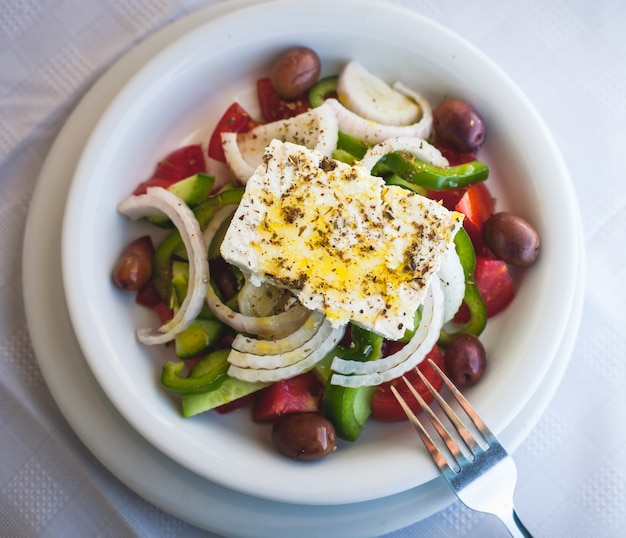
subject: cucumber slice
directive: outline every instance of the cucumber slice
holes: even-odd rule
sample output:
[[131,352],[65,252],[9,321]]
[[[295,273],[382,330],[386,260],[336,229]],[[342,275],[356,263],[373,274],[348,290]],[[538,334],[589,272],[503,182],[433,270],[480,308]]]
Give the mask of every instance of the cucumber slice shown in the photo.
[[[372,412],[372,404],[376,387],[372,386],[353,388],[334,385],[327,382],[323,397],[324,415],[333,423],[338,437],[353,442],[359,437],[363,430],[365,423]],[[353,325],[350,330],[352,342],[350,348],[346,348],[340,345],[336,347],[333,354],[354,360],[376,360],[381,357],[383,340],[381,336],[360,327]],[[325,371],[322,375],[330,375],[330,364]]]
[[[193,208],[208,198],[214,183],[213,177],[203,173],[199,173],[175,183],[167,189],[180,198],[191,208]],[[171,227],[171,220],[163,214],[145,216],[147,221],[161,227]]]
[[226,404],[253,393],[267,386],[267,383],[252,383],[228,377],[218,388],[212,391],[198,394],[191,394],[183,395],[181,399],[184,417],[188,418]]
[[187,329],[177,335],[175,339],[175,353],[179,358],[186,359],[194,357],[208,350],[219,339],[223,332],[224,326],[221,321],[214,319],[206,319],[196,318]]
[[[188,290],[189,268],[188,262],[180,260],[174,260],[172,263],[172,288],[173,292],[171,297],[170,306],[175,312],[180,305],[184,300]],[[197,318],[206,319],[216,319],[206,302]]]
[[365,387],[351,388],[328,384],[324,392],[324,414],[333,424],[336,430],[337,436],[349,441],[355,441],[360,435],[366,422],[372,411],[372,403],[376,387]]

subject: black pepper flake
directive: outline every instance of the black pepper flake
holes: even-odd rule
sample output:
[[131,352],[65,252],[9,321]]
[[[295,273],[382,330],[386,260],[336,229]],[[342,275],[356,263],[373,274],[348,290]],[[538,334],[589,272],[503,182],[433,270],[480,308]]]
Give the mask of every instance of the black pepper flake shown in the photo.
[[293,206],[283,206],[282,211],[285,222],[292,224],[304,215],[304,212],[301,207]]
[[328,173],[332,171],[337,167],[337,163],[333,160],[327,157],[323,157],[325,158],[322,158],[319,164],[319,168]]

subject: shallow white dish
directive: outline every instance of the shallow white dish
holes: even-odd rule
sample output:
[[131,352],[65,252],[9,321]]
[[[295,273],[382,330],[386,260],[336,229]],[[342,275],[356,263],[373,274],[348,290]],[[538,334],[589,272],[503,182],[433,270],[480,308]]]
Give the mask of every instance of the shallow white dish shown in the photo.
[[[218,18],[183,37],[145,66],[118,95],[95,128],[76,170],[69,197],[63,235],[63,266],[66,295],[74,329],[93,374],[111,402],[137,432],[171,459],[201,477],[248,494],[284,502],[331,505],[367,501],[403,492],[436,478],[432,463],[424,453],[415,453],[415,433],[403,425],[370,424],[356,445],[342,445],[332,457],[312,466],[288,461],[271,450],[268,427],[254,425],[244,412],[222,417],[213,414],[188,420],[181,419],[175,400],[168,397],[158,385],[159,353],[136,344],[134,330],[148,319],[131,301],[113,289],[109,274],[120,249],[139,230],[115,212],[116,204],[150,173],[157,159],[175,147],[206,136],[217,118],[234,99],[250,100],[255,76],[267,73],[275,54],[294,44],[306,44],[318,50],[329,74],[348,58],[358,58],[387,79],[403,78],[435,101],[450,93],[468,99],[483,113],[491,131],[485,153],[494,173],[492,181],[499,208],[508,207],[532,221],[543,239],[542,259],[525,277],[519,297],[507,312],[491,322],[485,340],[492,361],[487,376],[468,395],[481,414],[510,447],[518,446],[528,429],[506,429],[527,406],[539,387],[551,393],[555,387],[541,385],[555,360],[562,360],[561,343],[573,315],[579,272],[562,273],[561,267],[578,267],[581,258],[579,218],[568,174],[551,139],[537,115],[512,83],[484,56],[445,29],[410,12],[376,4],[350,1],[288,2],[259,4]],[[306,29],[283,22],[307,19]],[[560,227],[563,222],[573,223],[565,234]],[[326,16],[332,6],[333,18]]]

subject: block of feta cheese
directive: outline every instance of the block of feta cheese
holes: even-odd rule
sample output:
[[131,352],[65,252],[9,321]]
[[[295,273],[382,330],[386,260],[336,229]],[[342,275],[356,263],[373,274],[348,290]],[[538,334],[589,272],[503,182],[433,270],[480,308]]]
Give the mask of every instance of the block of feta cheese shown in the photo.
[[407,328],[412,328],[415,311],[424,300],[429,283],[436,274],[444,254],[462,223],[462,215],[448,210],[437,202],[397,186],[387,186],[383,179],[373,176],[357,164],[350,166],[296,144],[275,140],[267,147],[262,163],[247,183],[244,196],[234,215],[221,247],[221,253],[228,262],[239,267],[253,284],[268,281],[291,290],[306,308],[323,312],[334,326],[353,322],[393,340],[402,337]]

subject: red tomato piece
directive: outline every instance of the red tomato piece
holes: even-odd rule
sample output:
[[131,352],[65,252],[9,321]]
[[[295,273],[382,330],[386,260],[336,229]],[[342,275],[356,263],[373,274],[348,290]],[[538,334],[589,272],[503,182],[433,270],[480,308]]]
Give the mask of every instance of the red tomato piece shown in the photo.
[[162,323],[165,323],[173,318],[173,311],[161,297],[151,281],[138,291],[136,297],[136,303],[140,305],[155,311]]
[[156,186],[166,188],[181,180],[199,173],[206,173],[206,165],[202,148],[200,144],[194,144],[179,148],[166,156],[163,160],[158,163],[154,172],[150,178],[138,185],[134,192],[135,195],[141,194],[145,193],[148,187]]
[[321,398],[323,391],[323,385],[312,371],[286,380],[279,381],[263,389],[256,394],[252,411],[253,420],[259,422],[270,422],[285,414],[297,412],[319,412],[321,408]]
[[428,190],[427,195],[430,198],[437,201],[441,201],[444,207],[445,207],[449,210],[454,210],[457,204],[466,192],[467,188],[463,187],[460,187],[455,189],[437,190]]
[[297,98],[292,100],[286,100],[281,98],[276,92],[269,78],[262,78],[257,81],[257,93],[262,115],[264,120],[269,123],[275,121],[290,118],[305,112],[310,108],[308,98],[308,92]]
[[[481,296],[485,304],[488,318],[492,317],[506,308],[513,300],[515,296],[515,291],[513,281],[507,265],[501,260],[478,256],[476,262],[476,267],[474,273],[474,280]],[[469,311],[465,304],[463,304],[453,319],[456,323],[463,324],[469,321]]]
[[153,177],[156,179],[164,179],[174,181],[178,181],[202,172],[206,172],[206,166],[202,149],[201,144],[194,144],[185,146],[173,151],[163,160],[159,162],[156,169]]
[[504,261],[500,260],[481,257],[477,257],[476,266],[474,273],[474,279],[478,289],[486,305],[488,317],[492,317],[504,309],[511,303],[515,296],[515,291],[512,278],[507,265]]
[[493,212],[494,202],[490,192],[487,186],[482,182],[471,185],[467,188],[464,193],[455,206],[455,210],[465,215],[464,223],[464,227],[471,239],[475,250],[478,255],[488,255],[489,250],[485,243],[482,233],[482,228],[485,222]]
[[236,133],[249,131],[258,124],[243,107],[239,103],[235,102],[229,106],[229,107],[217,123],[209,141],[208,150],[208,156],[211,158],[221,162],[225,162],[225,157],[222,144],[221,135],[223,133],[231,132]]
[[448,148],[438,146],[435,144],[441,152],[444,157],[448,160],[450,166],[455,166],[476,160],[478,151],[474,152],[460,153],[455,151]]
[[[406,416],[402,408],[396,399],[390,387],[393,385],[407,402],[413,411],[417,413],[421,412],[421,407],[402,379],[401,378],[379,385],[376,389],[373,401],[373,407],[372,418],[383,421],[395,421],[406,420]],[[426,359],[432,359],[443,371],[444,367],[444,355],[436,344],[423,361],[418,365],[418,369],[423,373],[431,384],[439,391],[443,383]],[[414,369],[404,375],[428,404],[434,399]]]

